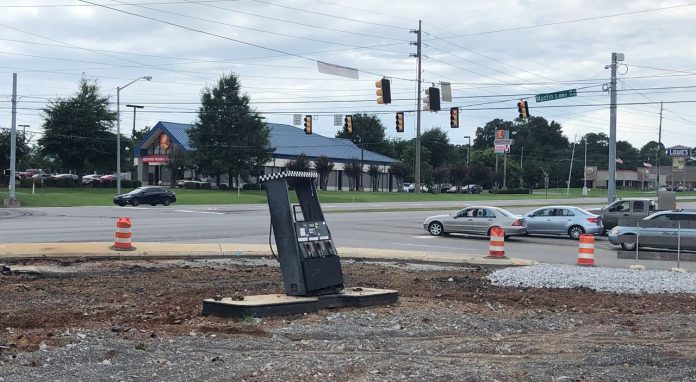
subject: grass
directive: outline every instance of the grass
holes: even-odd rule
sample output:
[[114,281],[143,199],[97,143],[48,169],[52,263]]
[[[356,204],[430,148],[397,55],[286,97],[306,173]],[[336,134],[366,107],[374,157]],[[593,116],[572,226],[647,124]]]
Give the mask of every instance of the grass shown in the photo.
[[[566,195],[566,189],[549,189],[548,193],[544,190],[537,190],[532,194],[519,195],[491,194],[485,193],[476,195],[460,194],[427,194],[372,192],[324,191],[319,194],[321,203],[358,203],[362,202],[371,203],[450,201],[511,200],[542,199],[554,199],[575,198],[581,196],[581,189],[570,189],[570,195]],[[115,189],[51,188],[37,189],[34,195],[30,189],[19,188],[16,195],[23,207],[95,206],[106,206],[113,205],[112,199],[115,194]],[[177,205],[213,205],[266,203],[265,191],[242,191],[238,197],[237,191],[176,189],[177,199]],[[628,190],[617,190],[618,197],[654,197],[655,193],[651,192]],[[589,192],[588,197],[607,197],[607,190],[593,190]],[[8,191],[0,191],[0,199],[7,199]],[[683,192],[679,196],[696,196],[695,192]],[[292,192],[291,200],[296,203],[296,198]]]

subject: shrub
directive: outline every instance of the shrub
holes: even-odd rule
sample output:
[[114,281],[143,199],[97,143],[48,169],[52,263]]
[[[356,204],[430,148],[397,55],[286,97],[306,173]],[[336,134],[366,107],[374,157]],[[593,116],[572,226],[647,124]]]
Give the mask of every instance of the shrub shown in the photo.
[[264,189],[262,185],[260,184],[245,184],[242,186],[242,190],[260,190]]
[[200,189],[204,189],[209,190],[213,187],[212,186],[210,182],[201,182],[200,185]]
[[132,181],[131,182],[131,187],[135,188],[142,187],[142,181],[138,180],[134,180]]
[[78,183],[78,181],[74,179],[65,179],[65,187],[72,188],[76,187]]
[[132,181],[128,179],[123,179],[122,178],[121,183],[122,188],[132,188]]
[[223,183],[218,185],[218,189],[223,190],[227,190],[229,189],[229,185],[225,183]]
[[499,190],[493,189],[489,190],[490,195],[491,194],[530,194],[532,193],[532,189],[526,188],[512,188],[508,189],[497,189]]
[[21,180],[20,178],[19,185],[20,187],[31,188],[33,183],[33,178],[22,178]]
[[102,182],[102,188],[114,188],[116,187],[116,183],[115,181],[105,180],[103,181]]

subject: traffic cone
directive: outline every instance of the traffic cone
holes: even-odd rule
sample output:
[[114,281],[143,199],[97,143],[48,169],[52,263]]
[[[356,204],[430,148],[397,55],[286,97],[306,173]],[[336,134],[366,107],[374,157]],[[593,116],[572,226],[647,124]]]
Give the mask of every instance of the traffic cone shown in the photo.
[[136,249],[133,247],[131,242],[132,236],[131,227],[132,229],[132,224],[131,220],[127,217],[122,217],[117,220],[116,226],[115,239],[114,245],[110,248],[114,250],[121,251],[131,251]]
[[505,255],[504,242],[504,229],[500,227],[492,227],[490,231],[489,253],[488,258],[492,258],[507,259]]
[[576,265],[581,266],[595,266],[594,261],[594,250],[595,236],[588,234],[582,234],[579,239],[579,243],[578,254]]

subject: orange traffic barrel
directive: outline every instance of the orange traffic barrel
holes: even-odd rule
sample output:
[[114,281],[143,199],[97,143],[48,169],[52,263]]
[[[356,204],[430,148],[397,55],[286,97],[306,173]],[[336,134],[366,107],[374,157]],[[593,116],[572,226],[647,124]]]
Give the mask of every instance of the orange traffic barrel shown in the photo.
[[489,255],[487,256],[490,258],[506,258],[505,254],[504,243],[504,229],[500,227],[492,227],[490,230]]
[[576,265],[583,266],[594,266],[594,250],[595,236],[588,234],[582,234],[579,239],[579,243],[578,254]]
[[122,217],[117,220],[116,226],[115,239],[114,245],[111,248],[115,250],[126,251],[133,250],[136,248],[132,246],[132,230],[131,232],[132,225],[132,221],[127,217]]

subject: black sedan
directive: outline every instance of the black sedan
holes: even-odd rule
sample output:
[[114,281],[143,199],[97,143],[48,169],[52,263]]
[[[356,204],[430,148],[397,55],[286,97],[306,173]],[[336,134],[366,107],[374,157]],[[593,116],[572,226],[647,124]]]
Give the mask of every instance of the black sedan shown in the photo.
[[155,186],[149,186],[145,187],[139,187],[127,193],[118,195],[113,199],[114,203],[120,206],[124,206],[129,204],[133,206],[137,206],[142,203],[145,204],[149,204],[153,206],[160,204],[167,206],[172,203],[176,202],[176,194],[164,188]]

